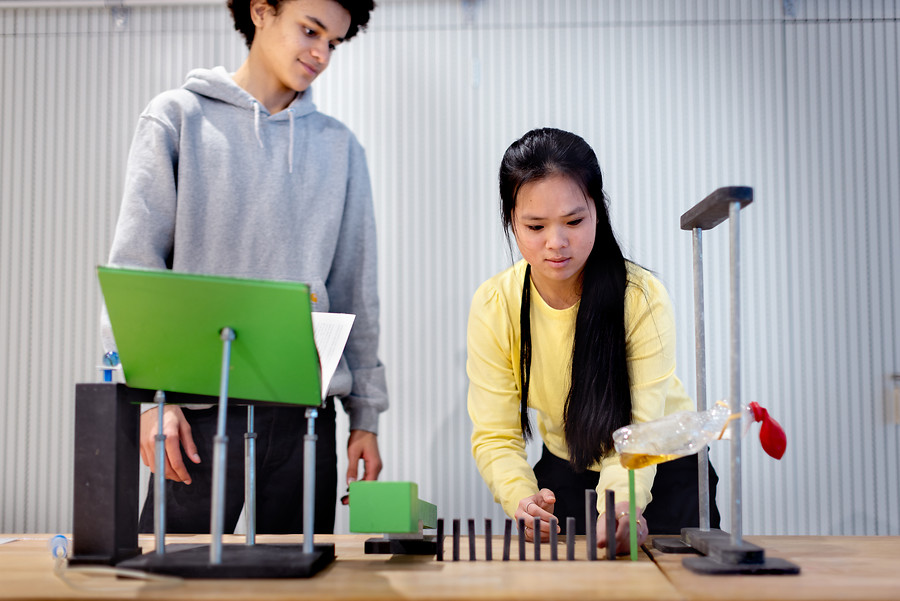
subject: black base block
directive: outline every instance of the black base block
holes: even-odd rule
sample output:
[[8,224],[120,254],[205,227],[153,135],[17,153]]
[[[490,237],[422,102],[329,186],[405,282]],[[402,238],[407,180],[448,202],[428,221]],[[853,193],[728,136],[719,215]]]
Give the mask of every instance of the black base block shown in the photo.
[[366,554],[396,554],[419,555],[435,555],[437,552],[437,543],[435,537],[425,537],[421,539],[397,539],[373,538],[366,540],[364,548]]
[[699,554],[699,552],[690,545],[679,538],[675,537],[655,537],[652,542],[652,547],[664,553],[675,554],[685,554],[690,553]]
[[209,564],[210,545],[185,545],[175,544],[166,546],[166,552],[162,555],[153,552],[119,563],[119,567],[154,573],[178,576],[184,578],[225,579],[274,578],[307,578],[313,576],[333,562],[335,555],[333,544],[315,544],[313,553],[304,553],[301,544],[258,544],[254,545],[236,544],[223,545],[221,564]]
[[709,557],[685,557],[682,562],[684,567],[696,573],[714,575],[732,575],[736,574],[751,575],[790,575],[799,574],[800,570],[799,566],[788,561],[778,558],[766,558],[760,563],[725,563],[717,561]]

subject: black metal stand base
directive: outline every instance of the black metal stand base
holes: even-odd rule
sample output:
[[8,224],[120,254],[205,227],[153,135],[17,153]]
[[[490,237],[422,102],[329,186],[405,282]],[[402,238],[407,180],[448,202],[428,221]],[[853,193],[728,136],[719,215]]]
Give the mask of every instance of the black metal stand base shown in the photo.
[[222,546],[222,562],[218,564],[209,564],[209,545],[172,544],[166,546],[166,553],[162,555],[151,552],[118,564],[119,567],[154,573],[178,576],[184,578],[225,579],[311,578],[335,560],[334,544],[315,544],[313,553],[304,553],[301,544],[258,544],[254,545],[228,544]]
[[665,537],[653,539],[653,548],[666,553],[698,553],[705,557],[685,557],[681,563],[688,569],[696,573],[707,574],[733,574],[764,575],[798,574],[800,570],[799,566],[783,559],[766,557],[763,548],[744,541],[737,545],[732,544],[730,534],[717,528],[705,531],[696,528],[683,528],[680,539]]
[[686,543],[681,539],[676,537],[662,537],[658,538],[654,538],[652,542],[652,547],[664,553],[673,554],[686,554],[691,553],[695,554],[700,553],[690,545]]
[[730,564],[721,562],[709,557],[687,557],[682,560],[684,566],[695,573],[717,575],[741,574],[746,575],[786,575],[799,574],[800,570],[799,566],[783,559],[777,558],[765,558],[762,563],[742,563]]
[[418,555],[435,555],[437,552],[437,543],[435,538],[430,536],[419,539],[397,539],[373,538],[366,540],[364,548],[366,554],[395,554]]

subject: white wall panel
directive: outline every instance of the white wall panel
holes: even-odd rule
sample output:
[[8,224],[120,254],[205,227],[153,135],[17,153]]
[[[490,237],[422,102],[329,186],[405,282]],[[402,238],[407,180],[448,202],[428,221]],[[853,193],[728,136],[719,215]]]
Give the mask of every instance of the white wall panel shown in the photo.
[[[900,534],[898,447],[890,374],[900,371],[900,260],[896,249],[900,228],[900,100],[897,2],[794,1],[795,16],[785,16],[780,0],[681,1],[400,0],[381,4],[368,31],[339,49],[313,95],[321,110],[344,120],[368,150],[378,222],[383,361],[387,364],[392,407],[380,424],[385,479],[418,481],[421,497],[436,503],[445,518],[502,518],[471,460],[465,398],[465,330],[469,301],[477,285],[511,261],[499,224],[496,173],[504,148],[531,127],[555,126],[574,130],[594,145],[604,170],[614,223],[628,255],[658,273],[670,290],[679,323],[678,371],[690,392],[695,391],[690,233],[678,230],[680,214],[720,185],[752,185],[757,199],[742,215],[743,398],[767,406],[788,431],[788,454],[778,463],[759,451],[754,426],[744,452],[744,533]],[[117,213],[125,158],[138,113],[156,92],[178,85],[192,66],[239,66],[246,49],[221,6],[133,8],[119,27],[106,9],[11,10],[0,6],[0,195],[0,413],[4,421],[0,463],[0,531],[64,531],[70,529],[73,383],[97,378],[99,296],[92,269],[106,257]],[[705,233],[709,401],[728,395],[727,227]],[[728,526],[728,449],[715,447],[724,524]],[[338,532],[347,529],[346,508],[338,508]]]

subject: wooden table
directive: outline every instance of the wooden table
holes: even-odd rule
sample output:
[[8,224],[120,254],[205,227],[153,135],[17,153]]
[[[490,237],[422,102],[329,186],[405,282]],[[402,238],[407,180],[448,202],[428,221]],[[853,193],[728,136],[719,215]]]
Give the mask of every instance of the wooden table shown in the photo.
[[682,566],[683,555],[665,554],[650,550],[655,562],[678,591],[691,600],[763,600],[767,601],[828,600],[900,600],[900,537],[772,536],[747,536],[744,540],[765,548],[766,556],[786,559],[800,566],[801,571],[799,575],[761,576],[707,576],[695,574]]
[[[292,580],[186,580],[166,589],[108,577],[88,578],[69,571],[71,580],[91,586],[90,590],[74,590],[55,575],[48,545],[49,535],[0,535],[18,540],[0,546],[0,599],[79,599],[83,598],[171,600],[202,599],[322,599],[372,601],[391,599],[427,599],[577,601],[584,599],[629,600],[815,600],[900,600],[900,537],[808,537],[748,536],[745,540],[764,547],[768,556],[790,560],[802,567],[799,576],[707,576],[691,573],[680,564],[684,555],[667,555],[651,550],[652,559],[642,552],[639,561],[631,562],[626,555],[614,561],[586,562],[583,538],[579,537],[576,562],[550,561],[547,544],[542,547],[542,561],[518,561],[515,543],[508,563],[499,561],[502,537],[493,538],[494,561],[468,561],[468,539],[463,536],[460,561],[437,562],[434,557],[366,555],[363,550],[364,535],[316,536],[317,542],[334,542],[338,560],[313,578]],[[208,536],[167,536],[167,544],[207,542]],[[257,536],[259,543],[301,542],[300,536]],[[153,548],[153,536],[140,536],[140,543],[146,552]],[[484,538],[478,537],[477,557],[484,558]],[[445,540],[445,558],[450,558],[451,540]],[[243,537],[225,537],[226,542],[243,542]],[[125,588],[116,592],[103,592],[109,586]],[[559,556],[565,557],[564,545],[559,546]],[[527,556],[533,559],[533,549],[529,544]]]
[[[633,563],[625,555],[614,561],[587,562],[584,537],[579,537],[575,561],[549,561],[549,550],[546,544],[542,547],[542,562],[533,561],[533,547],[528,545],[526,562],[517,561],[518,551],[514,540],[510,562],[500,561],[503,537],[493,537],[493,561],[468,561],[468,538],[462,537],[460,561],[437,562],[434,557],[368,555],[364,554],[364,541],[372,536],[356,535],[316,536],[316,542],[334,542],[337,560],[318,575],[308,579],[278,580],[185,580],[173,587],[155,589],[150,586],[110,578],[88,578],[72,573],[70,579],[93,586],[93,590],[81,591],[72,589],[53,573],[54,562],[47,545],[48,535],[0,535],[24,539],[0,546],[0,598],[41,599],[95,598],[112,599],[157,599],[171,601],[190,599],[321,599],[367,601],[395,599],[550,601],[561,599],[634,600],[678,600],[683,599],[647,555],[642,552],[639,561]],[[168,535],[167,544],[207,542],[208,536]],[[301,542],[301,536],[256,536],[259,543]],[[153,549],[154,537],[141,535],[139,543],[145,552]],[[100,593],[103,587],[125,585],[129,590],[111,593]],[[484,538],[478,537],[476,557],[484,558]],[[445,541],[445,558],[450,558],[452,545],[449,536]],[[225,536],[224,542],[243,542],[243,537]],[[560,543],[559,556],[565,559],[565,545]]]

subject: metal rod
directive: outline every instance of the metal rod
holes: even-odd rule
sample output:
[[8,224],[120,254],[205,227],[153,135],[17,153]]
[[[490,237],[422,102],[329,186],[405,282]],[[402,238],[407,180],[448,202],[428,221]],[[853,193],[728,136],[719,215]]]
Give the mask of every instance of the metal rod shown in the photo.
[[245,435],[245,501],[246,535],[246,544],[255,545],[256,529],[256,441],[257,435],[255,431],[254,416],[254,407],[250,404],[247,408],[247,431]]
[[606,556],[607,560],[615,560],[616,556],[616,528],[617,524],[615,506],[615,491],[611,489],[606,489],[605,505],[606,543]]
[[[730,332],[731,343],[730,356],[730,410],[732,415],[742,415],[740,392],[740,289],[739,222],[740,202],[732,202],[729,207],[730,243],[730,303],[731,307]],[[731,544],[737,546],[742,543],[741,464],[741,418],[731,421],[731,493],[732,501],[731,524]]]
[[557,531],[558,527],[558,518],[554,516],[549,519],[550,537],[550,557],[551,561],[558,561],[558,535]]
[[566,519],[566,534],[567,560],[571,561],[575,559],[575,541],[576,521],[574,517],[568,516]]
[[223,342],[223,348],[217,428],[217,433],[214,439],[214,455],[210,530],[212,537],[210,548],[210,564],[222,564],[222,537],[224,529],[224,506],[226,479],[227,446],[228,438],[226,434],[227,408],[231,344],[237,334],[229,327],[224,327],[220,333],[220,338]]
[[512,524],[512,520],[508,518],[505,519],[504,532],[503,546],[502,559],[504,561],[509,561],[510,557],[511,535]]
[[492,561],[492,522],[490,518],[485,518],[484,522],[485,542],[485,561]]
[[519,518],[517,523],[518,531],[518,539],[519,561],[525,561],[526,557],[526,546],[525,523],[524,518]]
[[314,551],[314,515],[315,510],[314,501],[315,497],[316,461],[316,446],[317,436],[315,432],[315,420],[319,414],[316,408],[308,408],[306,412],[307,424],[307,433],[304,437],[304,471],[303,478],[304,482],[303,495],[303,552],[310,554]]
[[597,492],[593,489],[585,489],[586,537],[586,552],[588,561],[595,561],[597,558],[597,535],[596,531],[597,513]]
[[[693,229],[693,254],[695,342],[696,363],[695,367],[698,411],[702,412],[707,410],[706,385],[705,330],[702,242],[702,231],[699,227]],[[698,488],[699,510],[699,527],[701,531],[708,531],[710,526],[708,448],[705,444],[698,454]]]
[[469,555],[469,561],[476,561],[476,543],[475,520],[471,518],[467,520],[468,535]]
[[533,533],[534,561],[540,561],[541,557],[541,540],[542,536],[540,531],[541,525],[541,519],[538,515],[533,518]]
[[165,400],[165,393],[157,389],[154,400],[157,404],[158,418],[158,431],[155,437],[156,467],[156,474],[154,480],[154,524],[157,555],[165,555],[165,531],[166,527],[165,504],[166,500],[165,487],[165,467],[166,463],[165,446],[166,436],[163,431]]

